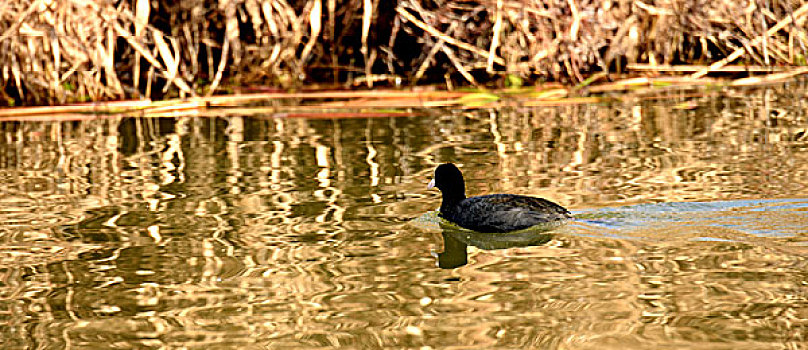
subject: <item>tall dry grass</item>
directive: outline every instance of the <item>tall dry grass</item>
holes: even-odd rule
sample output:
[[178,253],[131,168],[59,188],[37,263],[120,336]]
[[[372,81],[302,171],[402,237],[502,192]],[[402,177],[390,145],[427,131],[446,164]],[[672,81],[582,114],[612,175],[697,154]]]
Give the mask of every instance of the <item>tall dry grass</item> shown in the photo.
[[[799,0],[622,0],[600,1],[574,0],[446,0],[442,1],[320,0],[194,0],[184,1],[4,0],[0,7],[0,104],[48,104],[144,97],[157,98],[202,95],[231,91],[235,86],[298,87],[315,83],[374,86],[396,84],[443,83],[449,86],[544,80],[582,82],[595,72],[643,74],[669,64],[704,65],[693,74],[700,77],[729,63],[755,67],[741,74],[751,74],[762,66],[805,66],[808,41],[806,22],[807,2]],[[636,63],[645,64],[642,72],[628,70]]]

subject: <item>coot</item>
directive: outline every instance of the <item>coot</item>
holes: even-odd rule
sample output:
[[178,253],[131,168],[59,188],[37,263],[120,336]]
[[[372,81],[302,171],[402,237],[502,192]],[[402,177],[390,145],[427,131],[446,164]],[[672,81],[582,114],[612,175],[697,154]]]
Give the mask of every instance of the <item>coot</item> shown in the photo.
[[572,217],[568,210],[558,204],[542,198],[510,194],[493,194],[466,198],[464,179],[459,169],[453,163],[447,163],[436,167],[434,179],[429,183],[428,188],[438,187],[442,194],[442,201],[440,209],[440,216],[464,228],[475,231],[490,233],[516,231],[540,224],[555,222],[568,219]]

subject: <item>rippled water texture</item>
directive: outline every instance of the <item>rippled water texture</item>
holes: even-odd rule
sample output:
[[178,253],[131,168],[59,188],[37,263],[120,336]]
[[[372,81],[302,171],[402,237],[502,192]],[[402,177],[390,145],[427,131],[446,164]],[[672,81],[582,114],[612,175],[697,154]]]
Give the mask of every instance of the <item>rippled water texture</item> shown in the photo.
[[[307,119],[282,116],[157,119],[137,118],[55,122],[7,122],[0,125],[0,345],[4,348],[310,348],[331,347],[645,349],[755,349],[802,348],[808,340],[808,117],[804,83],[767,89],[693,93],[665,99],[633,98],[610,104],[538,108],[414,110],[411,117],[355,119]],[[451,161],[462,166],[470,194],[505,192],[542,196],[571,208],[578,218],[565,226],[510,235],[480,235],[441,224],[434,212],[441,200],[438,192],[425,189],[436,164]]]

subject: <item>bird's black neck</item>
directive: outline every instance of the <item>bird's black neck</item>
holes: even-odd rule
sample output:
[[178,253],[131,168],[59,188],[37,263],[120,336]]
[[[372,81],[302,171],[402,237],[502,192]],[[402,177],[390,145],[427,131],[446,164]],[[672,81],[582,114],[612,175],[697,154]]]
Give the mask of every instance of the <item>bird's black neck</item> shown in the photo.
[[440,209],[440,213],[447,214],[454,211],[457,204],[466,198],[464,189],[457,191],[453,191],[449,193],[444,193],[443,196],[441,205]]

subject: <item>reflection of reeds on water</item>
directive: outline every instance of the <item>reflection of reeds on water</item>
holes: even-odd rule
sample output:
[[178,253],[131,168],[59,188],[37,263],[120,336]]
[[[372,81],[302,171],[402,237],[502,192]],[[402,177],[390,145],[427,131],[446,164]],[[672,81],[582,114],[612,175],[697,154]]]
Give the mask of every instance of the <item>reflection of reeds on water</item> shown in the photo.
[[[784,274],[754,274],[755,280],[741,280],[717,269],[744,259],[763,265],[779,252],[765,247],[712,252],[690,247],[642,247],[629,240],[558,238],[549,249],[513,248],[497,255],[470,251],[474,266],[455,282],[452,275],[426,275],[434,261],[428,256],[429,236],[400,224],[438,206],[438,195],[424,188],[438,162],[463,163],[470,194],[507,192],[544,196],[574,207],[646,202],[805,195],[806,114],[799,90],[751,90],[720,100],[683,96],[672,107],[647,100],[623,104],[467,111],[443,110],[434,117],[360,119],[210,118],[134,118],[55,123],[0,123],[0,175],[0,234],[4,240],[2,260],[14,279],[33,270],[54,280],[31,282],[37,297],[16,300],[37,312],[10,313],[18,325],[28,318],[87,321],[78,333],[91,336],[107,322],[153,333],[215,342],[228,333],[196,322],[227,317],[238,340],[258,335],[296,345],[354,345],[357,338],[369,347],[408,345],[406,334],[445,335],[445,344],[473,338],[477,344],[567,344],[574,334],[596,337],[623,336],[641,326],[654,333],[680,321],[678,331],[687,332],[687,318],[705,310],[716,318],[730,312],[755,317],[776,312],[770,304],[759,312],[729,303],[744,297],[745,284],[782,283],[780,298],[792,292]],[[699,293],[729,301],[713,311],[691,296]],[[156,315],[132,325],[124,318],[101,319],[105,315],[143,316]],[[710,339],[730,339],[728,331],[714,328]],[[714,275],[724,279],[721,285],[698,285]],[[715,296],[729,285],[728,300]],[[508,316],[523,309],[527,314],[519,319]],[[753,326],[744,318],[733,326]],[[798,338],[794,333],[782,333],[785,340]],[[168,337],[166,342],[179,345],[183,341]],[[688,276],[693,266],[706,269]],[[416,317],[395,323],[400,316]],[[477,314],[460,319],[472,309]]]
[[[354,120],[258,119],[234,117],[219,119],[154,119],[94,120],[81,122],[4,124],[2,161],[7,180],[5,192],[25,202],[43,206],[42,215],[59,211],[58,204],[75,203],[86,210],[103,205],[146,206],[152,212],[181,207],[206,217],[236,209],[254,222],[265,221],[267,230],[328,231],[346,222],[362,226],[362,217],[411,216],[429,207],[422,188],[436,164],[446,161],[460,162],[469,176],[469,193],[514,192],[554,198],[572,206],[737,197],[772,192],[779,196],[804,189],[805,111],[796,104],[784,101],[789,95],[779,90],[754,90],[749,95],[740,92],[718,102],[707,98],[685,98],[662,105],[649,101],[626,107],[619,104],[448,112],[436,118],[389,118]],[[691,102],[686,109],[674,109],[683,102]]]
[[[329,231],[345,220],[362,227],[362,216],[396,215],[402,212],[417,213],[423,205],[420,182],[429,179],[433,165],[445,161],[462,161],[471,180],[469,193],[513,191],[559,199],[568,204],[604,204],[734,197],[768,191],[765,186],[801,190],[805,171],[799,150],[804,149],[804,112],[802,108],[769,107],[784,98],[765,89],[744,98],[730,98],[718,105],[712,104],[681,111],[647,102],[626,109],[618,105],[452,112],[436,119],[303,120],[231,118],[207,120],[134,119],[89,121],[78,123],[6,124],[5,168],[10,176],[7,191],[20,193],[32,200],[38,197],[78,201],[86,210],[98,205],[144,204],[151,210],[164,210],[166,203],[184,202],[197,213],[207,215],[209,211],[243,210],[253,220],[264,220],[268,230]],[[196,194],[182,199],[163,189],[179,183]],[[41,202],[45,207],[58,201]]]

